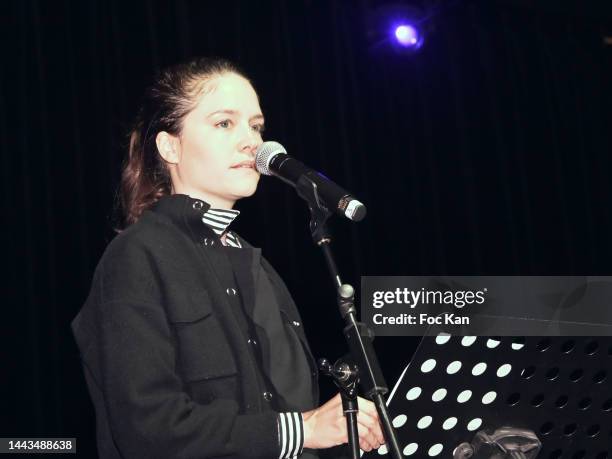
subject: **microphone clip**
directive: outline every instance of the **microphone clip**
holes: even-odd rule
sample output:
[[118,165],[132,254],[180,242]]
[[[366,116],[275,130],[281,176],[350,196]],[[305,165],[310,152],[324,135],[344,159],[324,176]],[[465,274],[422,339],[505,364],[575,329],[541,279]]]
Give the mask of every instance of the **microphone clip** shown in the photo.
[[309,178],[307,174],[303,174],[296,183],[296,190],[299,196],[306,201],[311,214],[311,218],[309,226],[312,237],[314,241],[317,245],[328,244],[331,240],[331,236],[327,228],[326,223],[332,214],[328,208],[323,203],[323,201],[319,195],[317,184]]

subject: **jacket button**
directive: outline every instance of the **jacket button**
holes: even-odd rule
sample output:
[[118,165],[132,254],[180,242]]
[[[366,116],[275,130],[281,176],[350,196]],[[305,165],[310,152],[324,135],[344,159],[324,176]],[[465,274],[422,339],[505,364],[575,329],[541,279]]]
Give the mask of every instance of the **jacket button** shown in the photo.
[[203,242],[204,245],[207,246],[214,246],[215,242],[214,239],[209,238],[205,238]]
[[248,344],[255,346],[257,346],[258,343],[257,343],[256,339],[252,338],[249,338],[247,341]]
[[274,395],[270,392],[267,391],[263,393],[263,397],[266,401],[270,402],[272,400],[273,396]]
[[300,326],[300,322],[296,321],[292,321],[292,325],[296,327],[299,327]]
[[237,293],[236,289],[232,288],[228,288],[227,287],[226,292],[229,296],[236,296],[237,294]]
[[204,203],[201,201],[197,200],[193,203],[192,207],[196,210],[200,210],[204,207]]

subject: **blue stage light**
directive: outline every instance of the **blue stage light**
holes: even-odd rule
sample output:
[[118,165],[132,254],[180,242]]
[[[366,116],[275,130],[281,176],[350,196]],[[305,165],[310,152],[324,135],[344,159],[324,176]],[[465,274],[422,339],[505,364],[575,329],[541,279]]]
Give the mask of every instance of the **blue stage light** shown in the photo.
[[402,24],[396,27],[394,33],[397,43],[405,47],[416,47],[420,45],[422,41],[420,37],[419,31],[413,26],[409,24]]
[[430,36],[433,27],[430,21],[432,14],[427,10],[403,2],[401,3],[391,3],[380,5],[369,11],[367,18],[370,49],[378,53],[384,53],[385,47],[398,55],[407,55],[418,54]]

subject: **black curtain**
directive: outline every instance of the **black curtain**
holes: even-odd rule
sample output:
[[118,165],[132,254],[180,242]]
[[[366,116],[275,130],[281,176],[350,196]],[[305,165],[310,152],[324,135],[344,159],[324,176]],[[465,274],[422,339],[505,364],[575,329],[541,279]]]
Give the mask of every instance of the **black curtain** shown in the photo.
[[[254,80],[268,124],[266,138],[281,141],[292,154],[354,192],[368,207],[368,216],[361,224],[333,221],[334,248],[343,278],[358,287],[361,275],[555,275],[612,274],[612,186],[609,177],[612,166],[612,47],[603,38],[612,34],[612,10],[607,3],[578,2],[474,1],[405,2],[425,8],[428,37],[420,53],[408,56],[394,53],[373,32],[372,14],[382,1],[285,1],[48,1],[27,0],[1,3],[0,144],[2,155],[2,238],[5,256],[3,283],[4,336],[10,338],[2,352],[2,436],[76,436],[81,457],[94,457],[94,419],[69,324],[86,298],[95,264],[114,234],[113,204],[128,131],[143,89],[158,68],[198,55],[221,55],[237,61]],[[263,179],[255,197],[241,203],[237,230],[264,252],[283,276],[300,306],[316,357],[336,358],[345,352],[333,291],[321,256],[309,240],[307,208],[289,187],[271,178]],[[414,350],[415,338],[379,338],[376,343],[388,383],[392,386]],[[332,387],[324,382],[324,396],[332,395]]]

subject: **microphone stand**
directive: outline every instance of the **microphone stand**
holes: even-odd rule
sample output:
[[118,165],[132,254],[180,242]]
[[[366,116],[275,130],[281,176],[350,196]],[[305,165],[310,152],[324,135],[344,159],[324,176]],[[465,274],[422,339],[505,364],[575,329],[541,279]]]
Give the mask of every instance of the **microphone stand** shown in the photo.
[[[310,229],[313,240],[322,250],[329,271],[337,291],[337,300],[340,313],[345,322],[343,333],[356,366],[360,385],[366,396],[375,404],[383,429],[388,450],[394,459],[401,459],[402,457],[395,432],[391,422],[384,397],[388,390],[375,352],[372,343],[374,335],[367,325],[357,321],[353,287],[342,283],[330,246],[331,236],[326,224],[331,214],[319,197],[317,185],[305,175],[301,176],[296,185],[297,194],[306,201],[311,212]],[[356,411],[358,408],[356,402],[346,414],[348,433],[357,433]],[[359,447],[353,443],[359,440],[353,435],[349,435],[349,442],[353,459],[359,459],[358,453]]]

